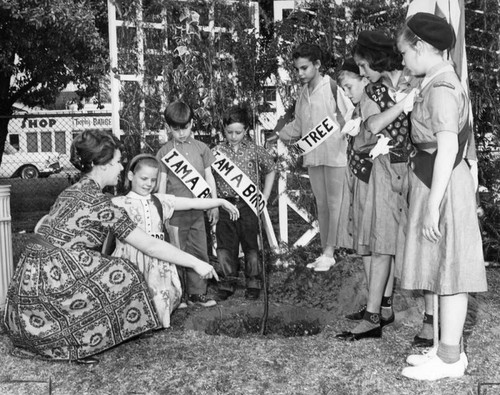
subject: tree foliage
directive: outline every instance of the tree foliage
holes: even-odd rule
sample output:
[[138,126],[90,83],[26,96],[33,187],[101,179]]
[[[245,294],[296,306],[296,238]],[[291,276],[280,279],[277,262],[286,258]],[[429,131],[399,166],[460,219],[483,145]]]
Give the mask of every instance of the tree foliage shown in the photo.
[[76,83],[82,96],[91,95],[98,89],[99,77],[106,73],[107,56],[105,13],[105,3],[96,0],[88,1],[70,0],[0,0],[0,7],[0,163],[7,134],[8,117],[12,114],[14,104],[19,100],[28,105],[49,105],[54,103],[56,96],[71,82]]

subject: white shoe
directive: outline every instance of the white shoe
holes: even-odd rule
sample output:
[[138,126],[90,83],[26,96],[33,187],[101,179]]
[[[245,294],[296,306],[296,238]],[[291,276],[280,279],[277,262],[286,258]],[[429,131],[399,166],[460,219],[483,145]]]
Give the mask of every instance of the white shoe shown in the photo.
[[335,258],[333,257],[329,257],[322,255],[318,260],[315,265],[314,267],[314,271],[319,272],[327,271],[336,264]]
[[[415,354],[407,356],[406,362],[410,365],[415,366],[419,366],[425,363],[430,359],[435,357],[437,353],[437,348],[433,347],[427,351],[422,354]],[[460,355],[460,360],[463,364],[466,370],[468,366],[468,359],[464,351]]]
[[430,358],[424,363],[418,366],[405,367],[402,371],[402,375],[408,378],[418,380],[427,380],[432,381],[447,378],[458,378],[463,376],[465,372],[464,362],[461,360],[451,364],[444,363],[437,355],[434,357]]
[[429,360],[437,356],[437,349],[438,348],[434,347],[423,352],[423,354],[413,354],[408,356],[406,360],[406,362],[410,365],[415,366],[419,366],[425,363]]
[[314,269],[318,263],[321,257],[321,256],[317,258],[314,262],[310,263],[309,262],[306,266],[306,268],[310,269]]

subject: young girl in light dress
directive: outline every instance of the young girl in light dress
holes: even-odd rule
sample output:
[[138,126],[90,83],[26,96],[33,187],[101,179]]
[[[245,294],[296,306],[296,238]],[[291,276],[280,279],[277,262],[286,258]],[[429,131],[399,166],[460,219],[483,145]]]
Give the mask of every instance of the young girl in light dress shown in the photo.
[[[126,195],[113,198],[113,203],[124,208],[132,220],[141,228],[149,234],[157,238],[164,239],[166,230],[172,244],[176,244],[175,232],[168,225],[168,220],[175,210],[188,210],[195,209],[204,210],[221,206],[229,212],[231,219],[235,220],[240,216],[237,208],[224,199],[208,199],[182,198],[171,195],[157,193],[160,163],[153,155],[141,154],[132,159],[126,172],[125,188],[131,190]],[[135,263],[144,276],[149,288],[158,316],[163,327],[167,329],[170,325],[170,316],[174,309],[180,304],[182,293],[181,284],[175,265],[149,256],[138,250],[133,245],[117,240],[113,256],[125,258]]]

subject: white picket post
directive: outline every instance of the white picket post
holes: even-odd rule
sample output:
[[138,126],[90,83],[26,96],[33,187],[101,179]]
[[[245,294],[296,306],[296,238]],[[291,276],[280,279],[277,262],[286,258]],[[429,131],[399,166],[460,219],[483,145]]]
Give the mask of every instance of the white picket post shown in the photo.
[[5,306],[8,287],[13,273],[13,263],[12,240],[11,220],[10,203],[10,191],[11,185],[0,185],[0,309],[3,310]]

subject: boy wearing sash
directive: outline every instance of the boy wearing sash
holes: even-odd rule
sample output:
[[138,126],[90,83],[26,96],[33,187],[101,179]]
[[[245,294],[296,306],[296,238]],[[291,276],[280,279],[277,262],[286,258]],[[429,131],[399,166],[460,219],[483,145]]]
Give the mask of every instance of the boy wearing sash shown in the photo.
[[[159,192],[173,195],[177,197],[196,198],[210,197],[217,198],[215,181],[210,167],[215,159],[207,145],[195,139],[191,136],[193,112],[189,105],[180,101],[176,101],[168,105],[164,113],[168,131],[172,134],[172,138],[161,147],[156,156],[162,163],[159,187]],[[206,262],[209,262],[204,214],[204,210],[175,211],[170,220],[170,225],[178,227],[179,239],[181,249]],[[208,307],[216,305],[215,300],[207,298],[207,280],[203,279],[192,270],[182,268],[181,278],[185,292],[188,296],[187,303]],[[218,208],[208,210],[208,217],[211,225],[216,225],[219,216]]]
[[[222,273],[218,296],[220,300],[225,300],[235,292],[235,280],[238,276],[239,266],[239,260],[238,256],[240,243],[245,256],[246,298],[252,300],[259,299],[261,285],[262,270],[259,260],[258,234],[259,230],[258,217],[270,195],[275,176],[275,163],[273,158],[264,148],[253,143],[246,135],[249,129],[250,124],[248,116],[244,108],[234,107],[228,111],[223,120],[225,141],[215,147],[214,151],[216,159],[212,166],[215,173],[215,178],[220,197],[225,199],[234,204],[239,210],[240,216],[237,221],[233,221],[222,211],[216,228],[217,248],[217,256]],[[260,179],[264,179],[264,185],[261,191]]]

